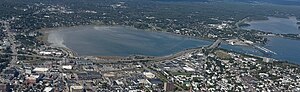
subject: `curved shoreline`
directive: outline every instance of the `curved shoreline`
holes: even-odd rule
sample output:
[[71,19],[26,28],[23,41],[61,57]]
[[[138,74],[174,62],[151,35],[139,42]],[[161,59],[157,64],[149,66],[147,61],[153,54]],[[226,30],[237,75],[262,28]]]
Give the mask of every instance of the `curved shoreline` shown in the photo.
[[[58,29],[65,28],[72,28],[88,26],[95,27],[108,27],[106,28],[115,27],[119,27],[132,28],[135,30],[130,30],[128,31],[133,31],[137,30],[138,31],[143,31],[157,33],[162,33],[173,36],[178,37],[185,39],[200,40],[212,42],[214,41],[211,39],[205,39],[197,37],[193,37],[184,35],[176,34],[168,32],[158,31],[145,30],[139,29],[129,26],[121,26],[123,25],[115,26],[107,26],[101,25],[103,26],[93,25],[80,25],[82,26],[65,27],[52,28],[48,28],[37,30],[43,34],[41,35],[44,39],[41,40],[48,46],[57,48],[57,47],[62,49],[66,51],[67,52],[72,53],[73,56],[81,56],[83,55],[79,55],[73,50],[64,45],[62,41],[61,43],[65,46],[56,46],[50,45],[54,43],[49,42],[49,35],[51,35],[50,32],[57,31],[62,31]],[[127,57],[136,56],[153,57],[157,57],[155,56],[150,55],[136,54],[132,54],[130,55],[123,56],[115,55],[107,55],[109,56],[97,55],[91,57]],[[166,56],[171,55],[175,53],[176,53],[189,49],[193,49],[191,48],[187,48],[185,49],[176,51],[176,52],[170,54],[164,55],[161,56]],[[82,56],[88,57],[90,55],[85,56],[85,55]],[[74,30],[69,30],[72,31]],[[200,47],[202,47],[201,45]]]
[[54,43],[50,43],[48,40],[50,39],[48,39],[51,31],[55,31],[53,30],[57,28],[46,28],[44,29],[36,30],[42,34],[40,37],[42,39],[38,39],[41,41],[47,46],[54,48],[58,48],[64,51],[67,55],[68,56],[75,57],[79,56],[76,52],[71,49],[67,47],[63,44],[63,43],[61,44],[65,46],[60,46],[62,47],[58,46],[50,46]]

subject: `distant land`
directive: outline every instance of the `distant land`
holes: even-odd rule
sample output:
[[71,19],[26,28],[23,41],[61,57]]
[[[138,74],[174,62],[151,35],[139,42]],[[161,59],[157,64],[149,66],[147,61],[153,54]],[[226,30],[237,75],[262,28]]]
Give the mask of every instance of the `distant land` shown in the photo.
[[282,5],[293,5],[300,6],[300,1],[298,0],[153,0],[156,1],[171,2],[214,2],[218,1],[233,2],[238,2],[249,3],[258,4],[262,3]]
[[299,6],[300,5],[300,1],[298,0],[224,0],[227,1],[234,1],[239,2],[254,3],[268,3],[272,4],[285,5],[295,5]]
[[156,1],[169,2],[207,2],[212,0],[154,0],[152,1]]

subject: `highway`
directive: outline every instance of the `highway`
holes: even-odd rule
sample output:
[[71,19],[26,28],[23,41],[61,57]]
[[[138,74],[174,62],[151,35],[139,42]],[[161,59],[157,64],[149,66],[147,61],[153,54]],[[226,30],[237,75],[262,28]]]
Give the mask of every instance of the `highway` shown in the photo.
[[[4,25],[6,32],[5,30],[6,33],[5,34],[7,35],[9,43],[10,43],[10,48],[13,54],[17,54],[16,46],[15,41],[15,37],[13,33],[11,32],[10,28],[9,23],[5,21],[1,21]],[[11,59],[10,66],[11,66],[15,65],[18,60],[17,61],[17,56],[12,56],[12,61]]]
[[150,58],[140,59],[131,59],[127,60],[123,58],[121,59],[116,58],[112,59],[103,59],[88,57],[90,58],[84,57],[76,57],[72,58],[68,57],[59,57],[51,56],[35,55],[22,54],[12,53],[0,53],[0,55],[9,55],[15,57],[15,60],[10,64],[16,64],[17,60],[16,61],[16,57],[32,57],[48,59],[63,60],[63,59],[74,60],[84,60],[95,61],[95,63],[128,63],[132,62],[149,61],[160,61],[173,59],[175,58],[183,55],[189,53],[196,51],[200,50],[198,49],[200,48],[193,48],[195,49],[191,49],[179,52],[175,54],[173,54],[166,56]]
[[[19,56],[26,57],[32,57],[48,59],[52,59],[61,60],[65,59],[72,60],[85,60],[94,61],[96,63],[128,63],[132,62],[149,61],[161,61],[173,59],[180,56],[197,51],[201,50],[203,48],[201,47],[189,49],[173,54],[165,56],[157,57],[148,58],[140,59],[123,59],[127,57],[122,57],[118,58],[108,59],[93,57],[74,57],[76,56],[68,57],[61,57],[51,56],[35,55],[21,54],[17,54],[17,50],[16,52],[15,48],[13,44],[12,47],[14,50],[14,52],[12,53],[0,53],[0,55],[10,55],[14,57],[14,60],[10,63],[12,64],[16,64],[18,55]],[[220,40],[218,40],[212,45],[217,44],[221,43],[220,42]],[[213,47],[215,47],[214,45]]]

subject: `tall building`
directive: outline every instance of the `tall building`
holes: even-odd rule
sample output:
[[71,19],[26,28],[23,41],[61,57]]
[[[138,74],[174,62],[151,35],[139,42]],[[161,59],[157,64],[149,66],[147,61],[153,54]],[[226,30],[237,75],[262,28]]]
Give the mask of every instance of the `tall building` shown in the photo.
[[165,82],[164,85],[164,90],[167,92],[174,91],[175,89],[174,83],[172,82]]
[[6,84],[0,84],[0,92],[7,92],[7,89]]

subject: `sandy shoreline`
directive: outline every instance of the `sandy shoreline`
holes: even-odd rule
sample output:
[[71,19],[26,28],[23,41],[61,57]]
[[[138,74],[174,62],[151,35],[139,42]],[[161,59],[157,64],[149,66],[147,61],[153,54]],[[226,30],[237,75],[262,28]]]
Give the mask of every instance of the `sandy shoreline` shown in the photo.
[[65,27],[60,27],[58,28],[46,28],[38,30],[38,32],[40,32],[42,34],[39,38],[39,40],[43,42],[44,43],[46,44],[44,45],[55,47],[60,47],[67,48],[63,43],[64,41],[62,37],[62,35],[54,33],[53,32],[59,31],[63,31],[59,29],[63,28]]
[[[36,30],[42,34],[42,35],[38,37],[38,40],[42,42],[47,46],[53,47],[55,48],[59,48],[65,52],[68,53],[68,56],[78,56],[78,54],[74,51],[69,48],[63,44],[63,39],[58,39],[52,40],[54,39],[49,39],[49,36],[57,36],[53,38],[57,38],[58,36],[59,35],[54,35],[49,33],[52,32],[56,31],[56,29],[64,28],[65,27],[60,27],[58,28],[45,28],[38,30]],[[60,38],[62,38],[61,36]]]

